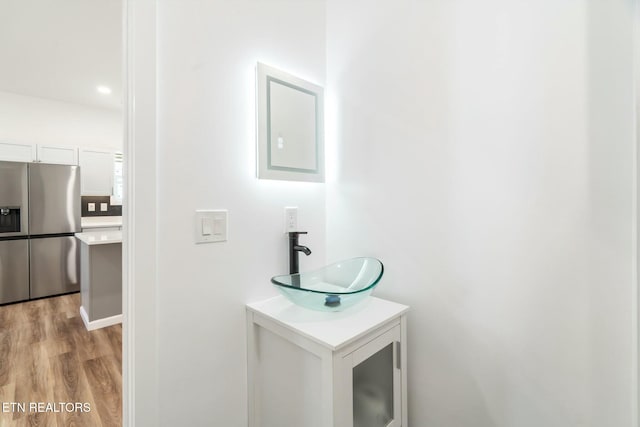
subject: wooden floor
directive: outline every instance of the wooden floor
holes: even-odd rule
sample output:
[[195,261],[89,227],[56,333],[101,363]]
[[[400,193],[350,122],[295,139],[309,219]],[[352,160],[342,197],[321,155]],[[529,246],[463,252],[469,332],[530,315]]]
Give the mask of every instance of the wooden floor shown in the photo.
[[[121,426],[122,351],[121,324],[88,332],[79,315],[80,293],[63,296],[4,306],[0,306],[0,426],[102,427]],[[78,405],[83,410],[76,410]],[[41,407],[36,406],[41,401]]]

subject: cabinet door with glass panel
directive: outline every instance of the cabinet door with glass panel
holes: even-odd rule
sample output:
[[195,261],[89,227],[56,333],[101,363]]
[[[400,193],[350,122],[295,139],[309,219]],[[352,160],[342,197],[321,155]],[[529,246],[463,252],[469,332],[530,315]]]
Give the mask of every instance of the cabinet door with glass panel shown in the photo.
[[341,384],[338,389],[343,393],[340,413],[343,421],[340,425],[359,427],[400,427],[402,423],[402,399],[401,328],[399,324],[390,330],[382,334],[348,354],[344,355],[341,362]]

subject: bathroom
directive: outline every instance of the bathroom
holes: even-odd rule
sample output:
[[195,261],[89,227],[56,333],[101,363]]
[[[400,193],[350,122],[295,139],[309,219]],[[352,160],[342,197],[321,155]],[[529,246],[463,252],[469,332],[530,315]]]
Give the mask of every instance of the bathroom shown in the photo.
[[[245,304],[277,295],[269,277],[288,271],[288,241],[282,229],[284,207],[297,206],[299,228],[309,233],[301,239],[313,252],[299,261],[302,272],[357,255],[382,259],[386,270],[374,296],[411,306],[408,315],[408,420],[415,427],[637,426],[637,264],[635,56],[636,3],[627,0],[507,1],[262,1],[146,1],[126,2],[129,62],[128,140],[126,145],[129,224],[125,223],[125,385],[125,419],[132,425],[247,425],[247,348]],[[325,87],[325,183],[266,180],[256,178],[255,67],[260,61]],[[225,209],[228,213],[228,239],[220,244],[196,245],[193,238],[193,213],[200,209]]]

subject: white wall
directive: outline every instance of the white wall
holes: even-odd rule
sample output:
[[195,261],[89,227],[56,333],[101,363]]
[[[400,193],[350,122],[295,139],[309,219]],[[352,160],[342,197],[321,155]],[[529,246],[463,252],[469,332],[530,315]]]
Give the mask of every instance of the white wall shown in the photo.
[[[310,233],[302,239],[314,252],[309,258],[301,257],[301,270],[325,264],[325,185],[259,180],[255,177],[255,64],[260,61],[323,85],[325,70],[325,28],[323,0],[216,1],[164,1],[158,4],[158,261],[157,301],[160,413],[158,418],[163,426],[190,425],[246,426],[246,370],[245,303],[276,295],[269,278],[288,270],[287,240],[283,232],[284,206],[299,206],[299,226]],[[229,209],[229,240],[225,243],[194,245],[194,210],[203,208]]]
[[327,261],[358,255],[378,256],[385,264],[385,275],[376,295],[412,305],[409,321],[409,425],[425,427],[505,427],[632,426],[634,369],[633,190],[634,167],[631,2],[625,0],[467,1],[462,0],[351,2],[327,0],[327,140],[330,183],[327,187]]
[[[613,414],[627,414],[630,401],[637,402],[636,387],[637,379],[628,366],[637,366],[637,287],[629,285],[629,274],[634,273],[629,261],[630,253],[637,255],[629,220],[633,207],[632,194],[636,188],[632,185],[635,178],[635,152],[630,146],[635,124],[633,74],[633,60],[639,45],[632,46],[633,37],[631,7],[635,2],[623,0],[589,0],[588,25],[588,89],[589,93],[588,112],[588,170],[589,190],[587,194],[589,205],[587,220],[589,228],[589,250],[588,289],[590,362],[593,370],[591,385],[596,409],[592,414],[593,425],[611,425],[616,418]],[[637,420],[632,424],[624,417],[616,425],[639,425]]]
[[122,127],[122,113],[116,110],[105,109],[47,99],[21,95],[7,92],[0,92],[0,140],[11,140],[25,142],[53,144],[63,146],[77,146],[91,148],[101,148],[122,149],[123,132]]

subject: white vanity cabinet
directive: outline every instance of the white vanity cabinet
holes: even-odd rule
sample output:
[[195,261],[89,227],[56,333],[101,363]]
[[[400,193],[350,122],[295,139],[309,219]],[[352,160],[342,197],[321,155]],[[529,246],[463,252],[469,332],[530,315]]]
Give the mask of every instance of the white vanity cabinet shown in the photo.
[[0,144],[0,161],[33,162],[37,162],[53,164],[74,165],[78,165],[78,151],[77,147],[49,145],[50,144],[36,144],[23,142],[3,141]]
[[250,427],[272,427],[293,426],[320,427],[407,427],[407,397],[406,320],[407,306],[372,297],[361,304],[343,312],[316,312],[295,305],[280,296],[247,306],[248,368],[248,415]]
[[101,149],[80,149],[79,157],[79,161],[81,177],[81,195],[86,196],[109,196],[113,194],[114,160],[114,151]]

